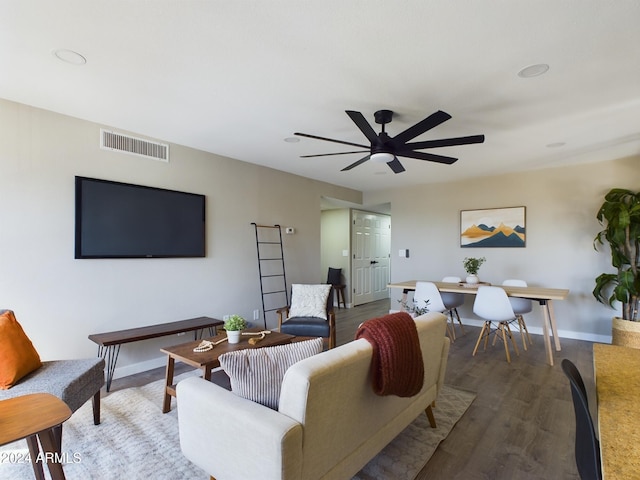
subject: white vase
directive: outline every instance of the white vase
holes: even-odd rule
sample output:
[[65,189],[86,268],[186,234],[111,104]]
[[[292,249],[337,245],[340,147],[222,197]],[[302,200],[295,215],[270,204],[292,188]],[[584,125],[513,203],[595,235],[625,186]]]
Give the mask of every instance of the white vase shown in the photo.
[[477,275],[473,274],[471,274],[466,277],[466,283],[469,284],[475,284],[479,283],[479,279]]
[[232,344],[236,344],[240,342],[241,334],[241,330],[236,330],[238,331],[226,331],[228,342],[228,343]]

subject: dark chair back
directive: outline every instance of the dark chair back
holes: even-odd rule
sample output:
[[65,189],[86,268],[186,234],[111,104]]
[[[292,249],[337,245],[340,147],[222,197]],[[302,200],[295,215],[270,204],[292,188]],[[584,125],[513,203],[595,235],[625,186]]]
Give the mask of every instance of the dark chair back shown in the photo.
[[342,283],[342,278],[341,274],[342,268],[335,268],[329,267],[328,271],[327,282],[325,283],[332,285],[341,285]]
[[581,480],[599,480],[602,478],[600,457],[600,449],[589,409],[585,386],[581,376],[576,366],[568,359],[562,360],[562,368],[570,383],[575,415],[576,428],[575,441],[575,453],[576,463]]

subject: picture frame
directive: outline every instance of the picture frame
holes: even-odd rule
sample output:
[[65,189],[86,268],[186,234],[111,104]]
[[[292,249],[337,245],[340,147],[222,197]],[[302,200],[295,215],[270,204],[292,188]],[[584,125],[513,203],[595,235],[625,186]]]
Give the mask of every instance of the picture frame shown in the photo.
[[526,208],[522,206],[513,207],[467,210],[460,210],[460,248],[526,248]]

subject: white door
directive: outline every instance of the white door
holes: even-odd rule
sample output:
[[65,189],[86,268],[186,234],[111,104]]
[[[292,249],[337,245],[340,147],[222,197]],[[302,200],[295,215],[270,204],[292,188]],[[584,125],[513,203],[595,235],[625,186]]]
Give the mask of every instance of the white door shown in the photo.
[[352,210],[352,243],[351,247],[352,253],[352,305],[354,306],[390,297],[387,286],[390,280],[390,246],[391,216],[356,210]]

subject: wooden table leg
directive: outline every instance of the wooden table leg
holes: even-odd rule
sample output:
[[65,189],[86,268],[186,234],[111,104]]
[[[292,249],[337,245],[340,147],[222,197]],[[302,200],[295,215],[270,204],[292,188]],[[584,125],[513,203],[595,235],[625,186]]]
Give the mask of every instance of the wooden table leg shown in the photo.
[[561,351],[560,340],[557,331],[557,327],[554,310],[552,300],[547,300],[547,307],[549,311],[550,322],[555,344],[556,351]]
[[406,309],[408,294],[411,290],[412,292],[415,290],[407,289],[403,289],[403,291],[400,302],[401,306],[400,311],[407,311]]
[[37,437],[36,435],[32,435],[26,438],[32,465],[34,472],[35,478],[38,480],[45,480],[45,478],[42,466],[42,462],[39,462],[40,450]]
[[43,449],[44,459],[46,460],[52,480],[65,480],[65,477],[62,465],[60,462],[61,452],[58,451],[56,437],[52,428],[38,434]]
[[172,387],[174,374],[175,359],[172,356],[168,355],[167,365],[166,370],[166,374],[165,389],[162,413],[166,413],[170,411],[171,405],[171,396],[169,392],[169,388]]
[[540,300],[540,305],[543,311],[543,315],[544,319],[543,324],[543,328],[545,348],[548,363],[552,366],[554,365],[553,359],[553,355],[550,338],[550,331],[551,325],[549,315],[549,311],[547,307],[547,300]]
[[208,381],[211,381],[212,371],[212,367],[209,365],[205,365],[204,369],[203,378]]

